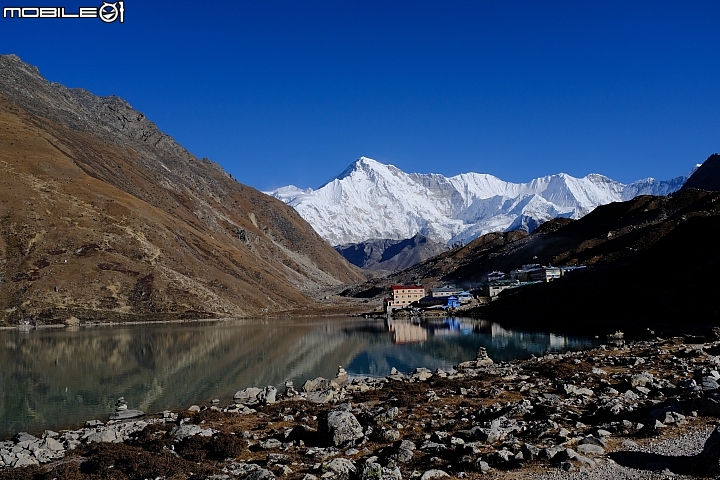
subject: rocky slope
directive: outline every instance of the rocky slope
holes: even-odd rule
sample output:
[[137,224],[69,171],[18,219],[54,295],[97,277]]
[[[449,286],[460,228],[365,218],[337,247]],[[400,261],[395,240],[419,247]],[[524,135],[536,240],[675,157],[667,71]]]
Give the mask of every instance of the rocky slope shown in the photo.
[[448,249],[444,244],[433,241],[422,235],[418,234],[412,238],[404,240],[394,240],[390,239],[372,240],[355,244],[336,246],[336,250],[351,263],[361,268],[377,272],[394,272],[405,269],[441,253]]
[[49,322],[106,319],[118,320],[247,315],[308,307],[315,304],[304,292],[362,278],[359,273],[326,244],[294,210],[254,189],[240,184],[208,159],[198,160],[119,97],[97,97],[86,91],[48,82],[37,71],[14,55],[0,56],[0,323],[24,321]]
[[269,193],[293,206],[331,245],[343,245],[377,239],[408,239],[419,233],[435,241],[451,245],[458,242],[466,243],[485,233],[516,230],[532,231],[540,224],[556,217],[579,219],[598,206],[635,197],[643,194],[664,195],[680,189],[687,177],[680,177],[667,181],[659,181],[649,178],[625,185],[598,174],[577,178],[562,173],[539,178],[522,184],[507,182],[487,174],[467,173],[448,178],[435,174],[408,174],[391,165],[386,165],[363,156],[334,179],[316,190],[288,186]]

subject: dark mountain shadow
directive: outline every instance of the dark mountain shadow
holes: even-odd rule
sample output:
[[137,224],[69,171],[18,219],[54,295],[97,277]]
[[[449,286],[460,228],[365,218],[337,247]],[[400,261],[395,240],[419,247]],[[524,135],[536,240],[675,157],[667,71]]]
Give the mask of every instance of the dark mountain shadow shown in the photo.
[[720,191],[720,155],[716,153],[710,156],[690,177],[682,188],[684,189],[694,188],[711,191]]

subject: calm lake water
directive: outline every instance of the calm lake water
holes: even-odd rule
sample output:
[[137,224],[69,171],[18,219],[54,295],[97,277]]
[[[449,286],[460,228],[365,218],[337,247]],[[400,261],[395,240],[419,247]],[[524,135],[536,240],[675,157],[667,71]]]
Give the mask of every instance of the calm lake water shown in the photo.
[[283,385],[286,380],[293,380],[298,391],[305,380],[319,376],[333,378],[340,364],[353,376],[386,376],[393,367],[405,373],[418,367],[445,368],[474,358],[477,347],[484,346],[495,361],[522,358],[547,352],[580,349],[596,344],[595,340],[506,330],[495,324],[460,318],[439,319],[423,326],[409,321],[396,322],[338,317],[311,319],[270,319],[54,329],[0,331],[0,438],[8,438],[20,431],[39,433],[46,429],[75,428],[90,419],[107,420],[118,397],[124,396],[130,407],[152,413],[206,403],[217,397],[228,404],[236,391],[250,386]]

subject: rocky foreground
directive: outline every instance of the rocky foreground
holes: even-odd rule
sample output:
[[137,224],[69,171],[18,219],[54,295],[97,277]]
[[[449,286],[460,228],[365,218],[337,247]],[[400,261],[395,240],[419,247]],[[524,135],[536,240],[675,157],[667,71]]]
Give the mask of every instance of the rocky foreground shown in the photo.
[[720,428],[713,430],[720,411],[720,341],[701,338],[673,338],[639,342],[628,345],[604,345],[591,350],[496,364],[480,349],[476,358],[449,371],[419,369],[409,376],[395,372],[383,379],[350,379],[341,368],[336,379],[317,379],[306,382],[298,393],[290,383],[280,392],[273,387],[239,390],[231,406],[192,407],[188,412],[167,412],[140,420],[89,422],[81,430],[43,433],[40,438],[22,432],[0,446],[0,478],[235,479],[337,479],[518,478],[594,477],[599,478],[693,478],[720,475]]

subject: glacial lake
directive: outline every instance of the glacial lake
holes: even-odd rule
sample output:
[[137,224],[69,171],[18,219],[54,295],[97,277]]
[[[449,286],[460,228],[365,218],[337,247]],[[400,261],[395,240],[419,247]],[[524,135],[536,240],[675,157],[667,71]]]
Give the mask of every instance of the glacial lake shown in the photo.
[[439,318],[426,323],[340,317],[321,317],[309,319],[286,318],[131,325],[77,327],[58,329],[0,330],[0,439],[6,439],[20,431],[39,433],[46,429],[77,428],[90,419],[107,421],[119,396],[125,397],[129,407],[151,413],[209,403],[218,397],[223,405],[229,404],[235,392],[246,387],[274,385],[280,389],[286,380],[292,380],[298,391],[305,380],[319,376],[333,378],[341,364],[351,376],[376,377],[388,375],[392,367],[407,374],[417,367],[448,368],[460,362],[474,359],[477,348],[483,346],[494,361],[525,358],[551,351],[576,350],[596,345],[598,340],[562,336],[546,333],[530,333],[503,329],[497,324],[462,318]]

